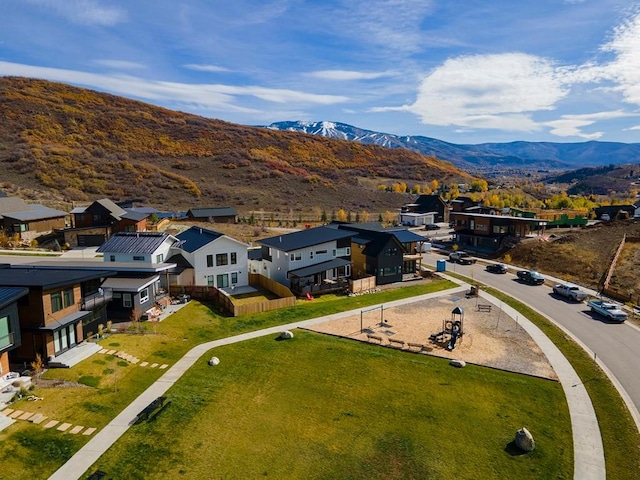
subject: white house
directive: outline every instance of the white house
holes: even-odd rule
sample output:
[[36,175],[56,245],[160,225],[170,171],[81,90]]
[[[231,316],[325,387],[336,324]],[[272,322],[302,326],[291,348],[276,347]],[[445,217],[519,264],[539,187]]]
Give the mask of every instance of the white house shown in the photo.
[[247,244],[215,231],[193,226],[175,237],[179,240],[172,249],[171,261],[177,261],[176,255],[180,255],[192,266],[193,277],[183,276],[183,283],[201,286],[212,286],[221,289],[233,288],[248,285],[248,275]]

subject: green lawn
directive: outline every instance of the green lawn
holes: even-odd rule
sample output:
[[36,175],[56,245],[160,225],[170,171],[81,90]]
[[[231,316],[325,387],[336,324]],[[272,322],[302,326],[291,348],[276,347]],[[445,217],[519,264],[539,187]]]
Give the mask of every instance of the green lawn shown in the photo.
[[[269,336],[221,348],[211,352],[221,359],[220,365],[210,368],[204,360],[196,364],[167,394],[172,403],[154,420],[133,427],[94,467],[117,479],[213,478],[398,479],[496,479],[513,478],[548,479],[573,478],[572,442],[568,411],[561,386],[555,382],[474,366],[456,370],[442,359],[296,330],[294,340],[278,341]],[[534,453],[514,456],[510,446],[516,430],[524,425],[531,430],[538,443]]]

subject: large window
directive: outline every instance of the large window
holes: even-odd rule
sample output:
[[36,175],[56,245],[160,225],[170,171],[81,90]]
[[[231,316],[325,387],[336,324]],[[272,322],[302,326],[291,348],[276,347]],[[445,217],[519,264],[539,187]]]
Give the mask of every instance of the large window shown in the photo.
[[63,304],[65,308],[70,306],[74,304],[74,293],[73,289],[68,289],[63,291]]
[[9,316],[5,316],[0,318],[0,349],[5,348],[13,344],[13,336],[10,331]]
[[51,306],[52,312],[56,312],[61,310],[63,309],[62,292],[56,292],[51,294]]
[[228,265],[229,261],[229,257],[227,253],[223,253],[219,254],[216,254],[216,266],[221,266]]
[[217,288],[222,288],[229,287],[229,275],[227,274],[219,274],[221,275],[217,275]]
[[140,292],[140,303],[141,305],[145,303],[149,300],[149,288],[147,287]]
[[213,255],[207,255],[206,258],[207,263],[207,267],[212,267],[214,266]]

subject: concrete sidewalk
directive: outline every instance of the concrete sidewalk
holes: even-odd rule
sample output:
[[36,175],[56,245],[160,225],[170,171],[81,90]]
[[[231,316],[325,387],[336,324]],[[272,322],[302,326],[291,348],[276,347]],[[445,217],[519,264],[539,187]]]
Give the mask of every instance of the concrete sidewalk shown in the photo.
[[[182,357],[179,361],[129,405],[51,476],[49,480],[72,480],[81,478],[87,471],[128,429],[133,423],[138,413],[177,382],[186,371],[198,361],[204,361],[203,355],[214,348],[268,335],[275,335],[284,330],[307,327],[328,321],[360,314],[360,309],[345,312],[269,328],[209,342],[194,347]],[[574,480],[598,480],[606,477],[603,449],[596,417],[589,398],[577,375],[569,363],[551,341],[534,325],[511,308],[503,306],[503,311],[515,318],[540,346],[559,376],[569,404],[574,440]],[[430,294],[384,303],[384,309],[421,301],[439,296],[467,292],[470,286],[455,279],[448,278],[461,286],[456,288]],[[482,292],[482,296],[497,305],[501,303],[498,300]],[[376,308],[377,304],[366,308]]]

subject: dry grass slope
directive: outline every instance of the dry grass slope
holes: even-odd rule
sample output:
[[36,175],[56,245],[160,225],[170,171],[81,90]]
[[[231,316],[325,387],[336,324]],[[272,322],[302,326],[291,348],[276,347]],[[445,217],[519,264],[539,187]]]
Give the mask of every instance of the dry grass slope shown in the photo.
[[71,201],[85,201],[107,196],[113,199],[138,198],[151,205],[174,209],[199,205],[230,204],[244,210],[324,207],[376,211],[399,207],[406,200],[402,195],[378,190],[371,186],[386,182],[405,182],[410,186],[429,183],[433,179],[447,183],[466,179],[470,176],[446,162],[405,150],[384,148],[290,132],[281,132],[233,124],[165,109],[119,97],[58,83],[24,78],[2,77],[0,83],[0,160],[5,190],[22,192],[34,197]]

